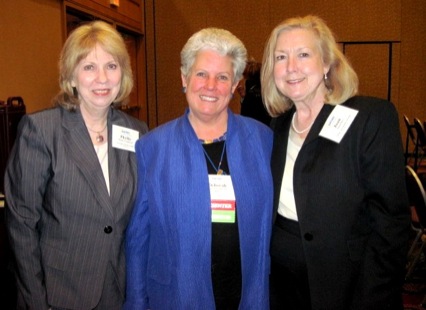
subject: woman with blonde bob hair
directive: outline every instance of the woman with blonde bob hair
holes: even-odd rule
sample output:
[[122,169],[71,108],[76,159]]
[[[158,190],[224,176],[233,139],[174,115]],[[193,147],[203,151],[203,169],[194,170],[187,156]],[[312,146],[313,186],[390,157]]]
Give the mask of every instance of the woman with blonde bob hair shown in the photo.
[[269,113],[274,117],[278,116],[293,106],[291,99],[282,94],[276,86],[273,79],[274,61],[274,47],[276,46],[279,35],[283,32],[295,29],[307,29],[316,34],[316,40],[322,60],[326,64],[331,67],[327,74],[327,78],[324,82],[328,91],[325,95],[326,101],[331,104],[339,104],[345,101],[350,97],[355,95],[358,91],[358,78],[356,73],[337,45],[332,31],[326,25],[323,20],[315,16],[308,16],[304,18],[291,18],[281,23],[272,31],[265,49],[262,70],[262,90],[264,101]]
[[68,109],[75,109],[80,103],[76,89],[72,84],[76,68],[80,61],[86,57],[97,46],[101,47],[114,58],[119,65],[122,73],[119,92],[113,102],[116,107],[127,100],[133,88],[133,79],[130,58],[122,37],[111,25],[100,21],[96,21],[81,26],[72,31],[61,52],[59,63],[59,85],[61,90],[54,100],[55,104],[60,105]]
[[401,293],[410,220],[404,177],[404,164],[397,112],[391,102],[376,98],[357,96],[358,78],[351,66],[339,49],[332,33],[323,20],[315,16],[288,18],[272,31],[264,52],[261,78],[263,102],[273,119],[270,127],[275,131],[271,163],[274,185],[274,199],[271,256],[270,300],[272,309],[304,310],[313,309],[355,310],[402,309]]
[[17,139],[11,154],[5,177],[5,193],[7,197],[7,227],[16,267],[17,309],[121,309],[125,295],[125,276],[124,235],[136,195],[136,158],[133,147],[137,139],[148,130],[147,125],[113,106],[127,99],[133,84],[129,58],[123,38],[111,25],[99,20],[76,28],[65,41],[60,58],[60,92],[55,100],[55,107],[24,116],[19,125]]

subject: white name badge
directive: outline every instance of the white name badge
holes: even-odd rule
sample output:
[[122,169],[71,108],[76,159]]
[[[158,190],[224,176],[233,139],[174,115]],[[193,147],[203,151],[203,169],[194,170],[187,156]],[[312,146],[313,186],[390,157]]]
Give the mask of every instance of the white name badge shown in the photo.
[[112,146],[115,148],[121,149],[133,152],[135,152],[135,144],[136,142],[139,138],[139,132],[136,130],[116,125],[113,124],[112,129]]
[[235,196],[233,187],[231,177],[230,175],[209,175],[209,179],[211,202],[212,218],[212,222],[221,223],[235,223]]
[[337,143],[340,143],[341,140],[346,133],[356,116],[358,112],[357,110],[346,107],[347,106],[336,105],[332,112],[327,119],[319,135]]

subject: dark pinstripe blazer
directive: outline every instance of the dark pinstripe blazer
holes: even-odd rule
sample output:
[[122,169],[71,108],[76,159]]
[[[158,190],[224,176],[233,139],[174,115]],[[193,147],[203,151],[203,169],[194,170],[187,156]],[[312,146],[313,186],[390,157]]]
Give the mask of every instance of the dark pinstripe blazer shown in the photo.
[[[393,105],[387,101],[370,97],[353,97],[343,104],[359,112],[340,143],[335,143],[318,135],[334,107],[326,104],[317,117],[296,159],[293,180],[295,200],[308,272],[312,305],[312,309],[346,310],[393,309],[402,309],[401,292],[410,223],[410,216],[404,178],[404,160],[397,113]],[[274,218],[276,217],[287,149],[288,136],[294,109],[273,120],[274,134],[274,145],[272,155],[272,170],[275,190],[274,199]]]
[[134,153],[111,147],[112,124],[138,130],[142,134],[147,131],[147,125],[111,107],[108,117],[109,142],[108,147],[110,190],[109,195],[101,168],[89,135],[79,111],[70,112],[58,107],[52,109],[25,116],[19,125],[17,141],[11,153],[5,177],[5,183],[7,227],[11,244],[16,260],[18,290],[30,309],[46,309],[50,306],[71,309],[90,309],[95,307],[100,298],[107,271],[114,273],[123,296],[125,281],[125,263],[123,247],[123,237],[133,205],[136,191],[136,161]]

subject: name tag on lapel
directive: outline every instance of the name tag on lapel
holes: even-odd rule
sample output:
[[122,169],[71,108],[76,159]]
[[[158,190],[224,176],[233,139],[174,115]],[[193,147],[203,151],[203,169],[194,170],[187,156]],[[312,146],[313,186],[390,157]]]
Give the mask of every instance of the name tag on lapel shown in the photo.
[[346,133],[356,116],[358,112],[357,110],[346,107],[340,105],[336,105],[332,112],[327,119],[319,135],[337,143],[341,143],[340,142]]
[[135,152],[135,144],[136,142],[139,138],[139,132],[136,130],[112,124],[112,147],[133,152]]

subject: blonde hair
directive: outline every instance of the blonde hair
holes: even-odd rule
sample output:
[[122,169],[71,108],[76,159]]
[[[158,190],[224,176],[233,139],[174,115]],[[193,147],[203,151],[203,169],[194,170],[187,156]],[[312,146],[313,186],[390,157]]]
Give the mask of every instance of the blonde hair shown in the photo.
[[274,54],[278,38],[281,33],[295,29],[305,29],[311,31],[317,39],[320,53],[323,63],[330,67],[327,74],[327,78],[324,82],[328,91],[324,98],[325,102],[332,104],[338,104],[342,103],[354,95],[358,92],[358,77],[347,59],[339,49],[334,36],[330,29],[322,19],[316,16],[308,15],[309,16],[292,18],[285,20],[276,26],[271,33],[264,51],[261,75],[262,95],[264,103],[270,115],[274,117],[278,116],[292,107],[293,103],[290,98],[283,95],[278,89],[275,84],[273,75],[275,59]]
[[62,49],[59,62],[59,81],[60,91],[54,99],[54,104],[62,106],[69,110],[75,110],[80,103],[78,97],[77,90],[72,86],[75,70],[81,60],[85,58],[98,44],[117,61],[121,69],[122,74],[121,81],[121,86],[116,98],[113,103],[117,106],[127,99],[133,87],[133,78],[129,55],[123,38],[119,32],[108,23],[101,21],[95,21],[76,28],[68,37]]

